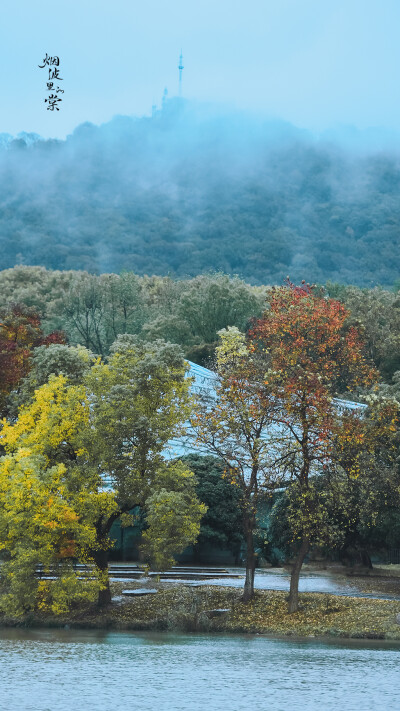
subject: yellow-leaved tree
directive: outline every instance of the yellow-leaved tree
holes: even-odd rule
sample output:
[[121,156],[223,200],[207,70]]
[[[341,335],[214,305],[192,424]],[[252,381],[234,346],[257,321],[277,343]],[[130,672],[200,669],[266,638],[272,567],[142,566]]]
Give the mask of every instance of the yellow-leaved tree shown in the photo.
[[[170,565],[173,555],[195,541],[206,509],[196,496],[194,475],[187,467],[167,459],[165,450],[169,440],[178,435],[191,407],[190,382],[185,376],[187,368],[179,347],[160,341],[150,344],[138,344],[133,337],[125,335],[117,340],[106,364],[99,359],[83,377],[83,384],[71,385],[65,375],[51,376],[47,383],[36,389],[29,402],[21,407],[14,424],[3,420],[0,441],[6,453],[0,460],[0,551],[5,562],[0,571],[3,608],[16,614],[43,606],[57,612],[65,610],[74,600],[91,599],[97,590],[99,605],[111,602],[108,574],[108,550],[112,546],[109,534],[113,522],[122,515],[126,516],[135,506],[140,506],[147,517],[145,544],[149,558],[160,568]],[[34,574],[38,564],[55,573],[55,582],[41,583]],[[73,569],[76,562],[89,563],[87,578]],[[22,591],[30,586],[29,594]]]
[[[95,522],[101,514],[111,515],[116,507],[112,494],[102,491],[100,478],[95,468],[90,465],[88,453],[80,442],[82,433],[89,422],[89,406],[84,386],[68,386],[67,377],[61,375],[50,378],[49,382],[36,390],[31,404],[21,408],[17,422],[13,425],[4,421],[0,437],[7,454],[0,461],[0,548],[4,562],[1,568],[1,592],[0,605],[5,612],[18,616],[34,609],[45,609],[57,614],[65,612],[74,602],[95,599],[105,582],[97,568],[92,565],[84,569],[76,569],[75,562],[90,564],[94,563],[93,552],[97,546]],[[54,581],[40,580],[37,574],[38,568],[54,576]]]

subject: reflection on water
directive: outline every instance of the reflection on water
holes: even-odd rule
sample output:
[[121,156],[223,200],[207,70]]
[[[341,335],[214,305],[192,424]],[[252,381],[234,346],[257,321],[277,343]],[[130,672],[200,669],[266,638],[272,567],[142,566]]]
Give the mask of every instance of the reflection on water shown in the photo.
[[313,641],[285,641],[261,637],[89,632],[49,630],[0,630],[0,708],[5,711],[66,711],[88,709],[95,711],[113,711],[120,708],[130,708],[142,711],[218,710],[277,711],[329,711],[340,707],[349,711],[394,710],[400,708],[400,697],[398,686],[399,644],[365,643],[324,644]]
[[[343,575],[332,575],[325,571],[308,573],[304,572],[300,575],[299,588],[300,592],[318,592],[359,597],[359,596],[385,599],[398,599],[400,595],[400,578],[368,577],[355,576],[350,578]],[[284,569],[257,569],[255,575],[255,589],[279,590],[288,591],[290,584],[290,573]],[[244,578],[227,578],[207,581],[207,584],[215,584],[233,587],[243,587]],[[243,573],[243,569],[237,568],[230,568],[230,572]]]

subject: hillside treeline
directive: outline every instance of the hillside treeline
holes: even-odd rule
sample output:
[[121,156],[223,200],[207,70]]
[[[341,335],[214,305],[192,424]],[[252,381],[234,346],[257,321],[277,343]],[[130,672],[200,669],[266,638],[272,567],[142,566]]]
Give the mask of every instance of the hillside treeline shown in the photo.
[[[143,341],[166,340],[180,345],[186,357],[206,367],[214,353],[218,331],[228,326],[235,326],[245,331],[253,318],[259,317],[264,309],[266,296],[271,287],[252,286],[237,277],[232,278],[222,273],[211,273],[184,280],[155,276],[140,276],[132,272],[96,275],[83,271],[70,271],[49,270],[43,267],[18,266],[0,272],[0,310],[3,315],[14,304],[22,304],[38,314],[45,334],[62,330],[69,345],[81,344],[96,354],[107,356],[111,345],[119,334],[127,333],[136,335]],[[366,289],[329,283],[325,286],[327,294],[342,301],[350,311],[350,321],[360,327],[364,335],[369,357],[379,370],[383,381],[390,385],[399,381],[400,361],[400,293],[379,288]]]
[[190,278],[211,269],[237,275],[252,284],[281,283],[288,273],[293,280],[334,281],[368,287],[378,284],[389,287],[398,279],[400,268],[399,233],[400,219],[400,160],[397,154],[378,149],[352,151],[331,141],[318,139],[284,122],[263,121],[246,115],[218,113],[177,100],[169,101],[150,118],[117,117],[100,127],[83,123],[65,140],[42,140],[30,134],[15,140],[0,134],[0,269],[19,264],[41,264],[52,269],[77,269],[97,273],[131,270],[140,275],[153,274]]

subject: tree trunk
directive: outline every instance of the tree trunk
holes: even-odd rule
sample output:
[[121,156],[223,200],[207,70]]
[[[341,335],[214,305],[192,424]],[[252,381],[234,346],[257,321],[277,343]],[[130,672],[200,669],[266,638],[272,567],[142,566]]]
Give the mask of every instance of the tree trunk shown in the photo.
[[298,608],[298,594],[299,576],[304,559],[309,549],[309,543],[308,539],[304,539],[301,544],[298,554],[292,569],[290,585],[290,589],[288,605],[288,612],[290,613],[297,612]]
[[109,542],[108,535],[114,521],[117,520],[120,515],[130,510],[134,506],[126,506],[113,513],[109,518],[104,521],[102,515],[96,523],[97,545],[97,549],[93,552],[95,563],[103,576],[105,587],[98,594],[98,605],[101,606],[107,605],[111,603],[111,595],[108,570],[108,554]]
[[361,564],[369,569],[373,569],[373,567],[371,559],[367,550],[363,549],[362,548],[360,552]]
[[105,579],[105,587],[99,591],[98,596],[98,606],[103,606],[107,605],[111,603],[111,594],[109,582],[108,567],[108,550],[98,550],[95,554],[95,562],[101,573]]
[[254,595],[254,584],[255,562],[254,542],[253,537],[254,521],[247,521],[245,526],[246,548],[247,546],[246,559],[246,574],[244,587],[243,600],[244,602],[248,602]]

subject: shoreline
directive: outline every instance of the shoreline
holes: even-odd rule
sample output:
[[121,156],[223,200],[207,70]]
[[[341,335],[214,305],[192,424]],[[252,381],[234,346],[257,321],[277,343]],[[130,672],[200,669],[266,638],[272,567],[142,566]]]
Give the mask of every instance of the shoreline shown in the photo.
[[[158,592],[154,594],[134,597],[121,596],[126,583],[113,582],[111,586],[114,602],[109,606],[100,609],[94,605],[59,616],[41,613],[29,614],[22,618],[9,618],[0,615],[0,628],[33,628],[147,632],[170,632],[263,635],[284,639],[298,638],[318,641],[329,640],[374,640],[400,642],[400,625],[396,621],[396,615],[400,613],[400,600],[386,600],[358,597],[347,597],[325,593],[299,593],[300,610],[290,616],[287,612],[286,591],[257,590],[253,599],[245,605],[241,600],[242,589],[203,585],[197,587],[164,583],[151,584]],[[143,586],[134,583],[129,586],[131,590],[143,590]]]

